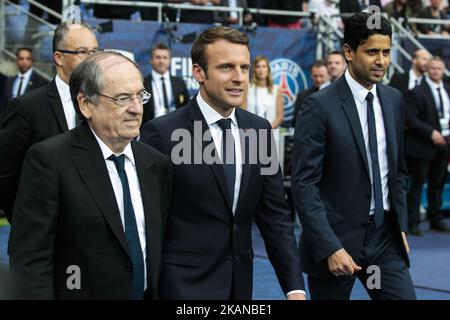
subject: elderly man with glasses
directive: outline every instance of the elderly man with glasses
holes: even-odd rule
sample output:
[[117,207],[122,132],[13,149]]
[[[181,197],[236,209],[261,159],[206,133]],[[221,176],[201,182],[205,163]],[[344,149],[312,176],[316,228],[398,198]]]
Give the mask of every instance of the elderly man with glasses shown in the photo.
[[84,119],[75,129],[37,144],[30,148],[25,158],[15,209],[9,247],[10,269],[18,287],[18,298],[39,299],[157,299],[163,232],[169,205],[172,182],[172,166],[169,159],[151,147],[135,140],[138,135],[143,113],[143,106],[150,98],[150,94],[145,91],[142,76],[136,64],[119,53],[103,52],[89,57],[76,68],[70,79],[70,89],[77,111]]
[[2,153],[0,160],[0,209],[4,210],[9,221],[12,222],[12,213],[23,161],[26,152],[33,144],[66,131],[74,128],[77,123],[76,113],[71,98],[68,84],[70,76],[75,67],[93,53],[99,50],[96,38],[90,26],[83,22],[78,24],[63,22],[56,28],[53,39],[53,55],[57,74],[53,81],[48,84],[14,99],[9,103],[6,117],[0,125],[0,149]]

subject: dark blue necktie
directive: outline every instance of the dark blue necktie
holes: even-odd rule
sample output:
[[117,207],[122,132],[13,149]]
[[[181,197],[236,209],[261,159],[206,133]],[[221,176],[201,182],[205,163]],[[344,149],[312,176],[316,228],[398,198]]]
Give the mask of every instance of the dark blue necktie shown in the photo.
[[444,116],[444,105],[440,87],[438,87],[437,90],[438,91],[439,103],[438,110],[439,114],[439,118],[443,118]]
[[229,194],[231,202],[233,205],[236,174],[235,161],[235,143],[234,138],[231,131],[231,119],[222,119],[216,122],[222,130],[222,159],[225,176]]
[[142,250],[140,243],[138,230],[137,226],[127,177],[124,165],[125,155],[123,154],[117,157],[112,154],[108,159],[114,162],[121,180],[123,193],[124,213],[125,231],[128,247],[129,254],[133,265],[132,282],[132,294],[131,299],[143,299],[144,289],[144,260]]
[[367,116],[369,136],[369,143],[371,160],[372,168],[372,178],[375,207],[374,212],[375,216],[374,216],[376,228],[380,227],[383,222],[384,218],[383,198],[382,191],[381,178],[379,162],[378,155],[377,138],[376,129],[376,125],[373,107],[373,103],[374,95],[370,92],[366,96],[367,104]]

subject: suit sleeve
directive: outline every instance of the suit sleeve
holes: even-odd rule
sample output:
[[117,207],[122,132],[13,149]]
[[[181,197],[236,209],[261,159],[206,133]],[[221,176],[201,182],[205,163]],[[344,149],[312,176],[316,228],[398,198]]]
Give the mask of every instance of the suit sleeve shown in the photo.
[[162,192],[162,211],[163,215],[162,220],[162,233],[163,235],[166,227],[167,220],[170,204],[172,194],[173,182],[173,166],[170,160],[171,159],[167,159],[167,167],[163,183]]
[[405,109],[403,101],[403,97],[404,96],[400,95],[400,103],[401,107],[400,112],[400,123],[397,128],[399,137],[397,142],[399,146],[398,155],[398,164],[397,171],[396,188],[397,192],[396,203],[396,212],[398,219],[400,223],[400,227],[401,231],[407,232],[408,228],[407,199],[408,181],[408,174],[407,167],[405,159],[404,150],[405,143],[404,132],[405,114]]
[[421,98],[418,89],[412,91],[407,100],[407,126],[409,133],[427,141],[431,141],[431,135],[434,128],[425,122],[421,120]]
[[312,251],[315,262],[318,263],[325,259],[332,254],[343,247],[331,227],[327,217],[327,213],[324,205],[321,199],[319,187],[322,177],[322,169],[324,158],[326,144],[327,126],[327,121],[326,116],[319,102],[314,97],[308,97],[303,104],[300,113],[296,127],[294,137],[294,147],[292,161],[292,187],[293,197],[305,235]]
[[163,141],[159,126],[154,122],[156,121],[149,121],[143,127],[141,132],[140,141],[144,143],[153,147],[162,153],[168,156],[170,156],[169,150],[164,146],[164,141]]
[[8,107],[12,110],[0,125],[0,149],[2,154],[0,157],[0,208],[4,209],[7,218],[11,223],[12,217],[12,213],[20,176],[20,172],[25,154],[31,144],[31,129],[29,121],[24,112],[20,100],[14,99],[10,103]]
[[[282,289],[285,294],[293,290],[304,290],[304,285],[294,231],[294,224],[290,216],[290,211],[286,203],[281,170],[278,161],[272,157],[276,162],[278,169],[275,174],[266,174],[256,214],[255,219],[264,241],[268,256],[273,266]],[[267,130],[271,136],[270,125],[267,121]]]
[[35,144],[28,152],[25,159],[20,182],[16,204],[14,210],[14,221],[12,225],[9,246],[10,268],[18,287],[19,299],[54,299],[53,282],[54,252],[56,228],[59,204],[59,180],[55,165],[56,162],[42,144]]

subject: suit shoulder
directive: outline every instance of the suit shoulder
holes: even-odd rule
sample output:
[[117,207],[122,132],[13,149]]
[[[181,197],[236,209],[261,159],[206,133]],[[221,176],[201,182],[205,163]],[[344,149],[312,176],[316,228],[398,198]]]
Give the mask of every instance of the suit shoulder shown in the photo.
[[170,158],[159,151],[155,148],[149,145],[143,143],[139,141],[134,141],[133,144],[134,149],[135,148],[136,152],[142,153],[147,159],[151,159],[157,163],[161,164],[165,164],[170,163]]
[[263,128],[270,127],[270,125],[269,121],[253,113],[241,108],[236,108],[236,113],[240,116],[246,118],[246,120],[250,123],[251,127],[256,128]]
[[31,146],[30,145],[30,150],[45,150],[54,154],[59,154],[57,155],[65,154],[65,151],[70,144],[70,137],[72,133],[71,131],[66,131],[66,132],[56,135],[36,143]]
[[36,109],[40,107],[40,103],[48,99],[47,96],[49,87],[52,83],[47,83],[42,86],[30,91],[23,95],[19,97],[15,98],[15,100],[20,103],[19,104],[28,109]]

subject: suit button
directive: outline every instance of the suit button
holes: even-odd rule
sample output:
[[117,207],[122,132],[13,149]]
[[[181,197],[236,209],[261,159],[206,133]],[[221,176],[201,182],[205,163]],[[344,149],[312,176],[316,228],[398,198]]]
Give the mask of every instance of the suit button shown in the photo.
[[233,230],[236,231],[237,231],[238,227],[238,225],[237,224],[233,224]]
[[231,262],[232,264],[233,259],[234,258],[230,255],[226,257],[226,263],[230,264]]

